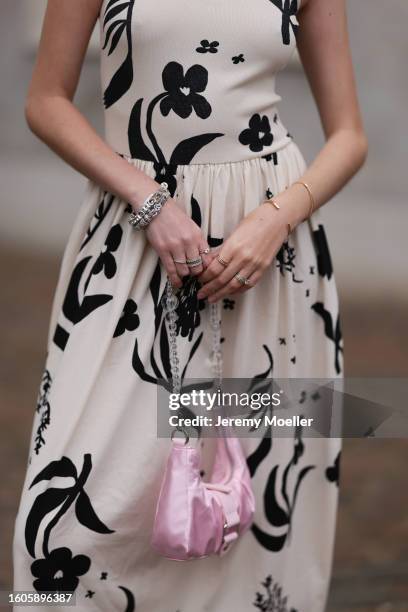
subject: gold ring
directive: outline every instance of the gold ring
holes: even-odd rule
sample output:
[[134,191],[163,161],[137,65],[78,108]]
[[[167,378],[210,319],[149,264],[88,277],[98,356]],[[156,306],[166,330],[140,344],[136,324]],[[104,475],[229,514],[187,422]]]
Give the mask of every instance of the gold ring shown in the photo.
[[219,263],[224,267],[226,268],[230,263],[225,260],[219,255],[217,255],[216,258]]
[[199,254],[208,254],[210,252],[210,248],[208,246],[207,248],[200,250],[199,249]]

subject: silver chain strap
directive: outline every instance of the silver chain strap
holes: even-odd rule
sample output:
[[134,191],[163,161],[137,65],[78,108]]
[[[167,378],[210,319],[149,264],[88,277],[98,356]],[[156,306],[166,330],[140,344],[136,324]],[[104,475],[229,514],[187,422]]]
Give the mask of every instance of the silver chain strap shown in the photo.
[[[178,316],[176,312],[179,300],[175,294],[170,279],[168,279],[166,285],[163,300],[163,307],[168,325],[169,344],[170,352],[170,362],[172,377],[172,389],[173,393],[180,393],[181,389],[180,361],[178,356],[177,343],[177,323]],[[216,380],[217,387],[220,387],[222,378],[222,362],[221,339],[221,311],[219,302],[210,304],[210,323],[212,331],[212,353],[211,357],[212,363],[212,367]]]

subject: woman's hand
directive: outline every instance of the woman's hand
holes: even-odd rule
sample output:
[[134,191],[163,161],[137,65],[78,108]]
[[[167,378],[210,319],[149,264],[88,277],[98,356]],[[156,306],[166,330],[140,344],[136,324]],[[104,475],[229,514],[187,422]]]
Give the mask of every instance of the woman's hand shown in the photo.
[[[276,254],[287,237],[289,220],[286,212],[281,209],[276,211],[270,203],[265,202],[260,205],[242,220],[234,231],[225,242],[217,251],[212,251],[212,261],[205,271],[197,278],[203,285],[197,294],[199,299],[208,297],[208,301],[212,303],[226,296],[246,291],[256,285],[265,271],[270,265]],[[250,284],[244,285],[236,279],[236,274],[248,279]],[[218,262],[217,254],[229,265],[225,266]]]
[[[176,203],[171,197],[164,205],[159,214],[150,222],[145,231],[148,240],[158,254],[173,285],[179,288],[182,284],[182,277],[188,275],[200,275],[212,259],[202,252],[209,247],[199,227]],[[186,264],[175,263],[174,260],[183,261],[187,259],[198,259],[202,258],[202,265],[190,267]]]

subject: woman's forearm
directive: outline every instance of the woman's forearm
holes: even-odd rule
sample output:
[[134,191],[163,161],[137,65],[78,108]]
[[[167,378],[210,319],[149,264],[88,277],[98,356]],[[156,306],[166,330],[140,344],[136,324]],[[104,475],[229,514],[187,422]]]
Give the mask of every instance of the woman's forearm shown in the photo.
[[[325,204],[339,191],[343,188],[363,164],[367,154],[367,141],[364,132],[351,129],[343,129],[337,131],[327,139],[326,143],[303,175],[297,180],[306,182],[311,189],[315,202],[315,210]],[[310,208],[310,200],[307,190],[301,185],[293,185],[273,198],[279,202],[282,210],[285,210],[288,221],[294,227],[308,216]]]
[[85,176],[98,184],[105,190],[132,204],[137,209],[147,196],[158,188],[159,184],[145,173],[130,164],[119,156],[97,133],[86,119],[69,99],[62,95],[42,95],[27,97],[26,108],[26,120],[31,130],[46,144],[75,169]]

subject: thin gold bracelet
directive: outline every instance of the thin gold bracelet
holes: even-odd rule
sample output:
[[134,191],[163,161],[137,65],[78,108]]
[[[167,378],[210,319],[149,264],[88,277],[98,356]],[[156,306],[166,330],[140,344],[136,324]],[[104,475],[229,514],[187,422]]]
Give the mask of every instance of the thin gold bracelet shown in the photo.
[[303,220],[310,219],[316,207],[315,204],[315,200],[309,185],[303,181],[297,181],[292,184],[297,184],[302,185],[307,191],[309,196],[310,202],[310,207],[308,216]]
[[[277,210],[280,210],[280,206],[277,203],[273,198],[267,198],[265,201],[270,204],[274,206]],[[292,231],[292,227],[291,227],[290,223],[287,223],[287,237],[288,239]]]

